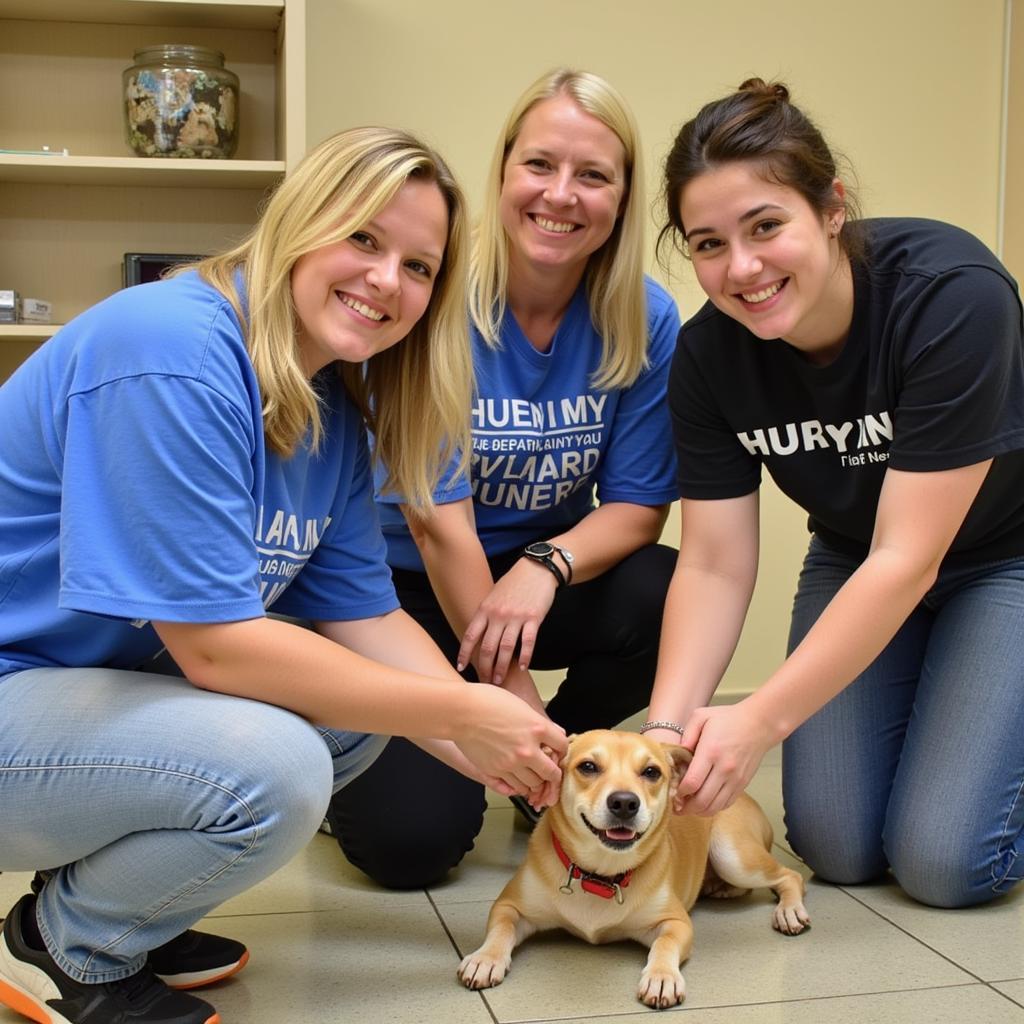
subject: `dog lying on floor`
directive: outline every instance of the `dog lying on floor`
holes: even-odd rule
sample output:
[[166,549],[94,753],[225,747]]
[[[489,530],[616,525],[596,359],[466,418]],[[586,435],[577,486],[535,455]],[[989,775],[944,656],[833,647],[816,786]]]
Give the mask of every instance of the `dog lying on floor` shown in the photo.
[[524,862],[489,911],[485,943],[462,960],[457,975],[467,988],[482,989],[500,984],[509,970],[513,948],[536,931],[560,927],[594,944],[631,938],[651,948],[637,988],[637,998],[650,1007],[666,1008],[683,1002],[686,986],[679,967],[690,955],[694,931],[688,912],[700,894],[726,898],[744,894],[754,887],[769,887],[778,895],[772,926],[788,935],[800,934],[811,922],[803,904],[803,877],[780,864],[771,854],[772,829],[761,808],[746,794],[713,818],[672,814],[671,794],[691,754],[680,746],[659,744],[636,733],[596,730],[570,738],[559,801],[542,816],[531,837]]

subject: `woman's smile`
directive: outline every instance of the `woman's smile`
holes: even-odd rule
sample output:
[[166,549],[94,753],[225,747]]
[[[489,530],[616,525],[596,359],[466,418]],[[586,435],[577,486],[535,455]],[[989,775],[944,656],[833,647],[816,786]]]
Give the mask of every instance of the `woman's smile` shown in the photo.
[[848,260],[830,229],[830,218],[817,213],[797,190],[765,178],[760,165],[745,161],[734,161],[712,168],[692,179],[683,191],[680,209],[687,244],[700,285],[714,305],[763,340],[781,338],[818,362],[833,357],[843,344],[852,319],[853,292]]

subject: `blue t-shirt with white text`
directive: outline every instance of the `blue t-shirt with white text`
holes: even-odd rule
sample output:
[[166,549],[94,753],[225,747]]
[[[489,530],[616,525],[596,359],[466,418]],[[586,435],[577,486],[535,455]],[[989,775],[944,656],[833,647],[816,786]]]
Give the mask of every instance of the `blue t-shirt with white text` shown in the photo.
[[[437,503],[451,502],[472,495],[477,532],[488,557],[509,551],[541,536],[552,536],[571,528],[600,502],[626,502],[657,507],[677,498],[676,469],[666,397],[667,379],[680,321],[675,305],[668,293],[650,279],[645,279],[648,326],[648,365],[629,388],[600,390],[591,383],[602,358],[602,339],[592,323],[585,285],[579,285],[546,353],[538,351],[524,335],[510,310],[505,312],[498,348],[490,348],[475,329],[471,330],[476,388],[472,410],[472,452],[468,477],[452,480],[450,468],[435,493]],[[422,561],[398,505],[400,496],[377,494],[378,508],[388,547],[388,561],[394,567],[423,571]]]
[[280,458],[264,444],[260,391],[236,315],[222,294],[192,273],[118,292],[69,323],[22,364],[0,392],[0,655],[0,674],[37,666],[133,666],[158,651],[161,644],[149,621],[214,622],[260,618],[266,609],[301,618],[340,620],[371,617],[398,607],[374,506],[364,422],[330,367],[322,375],[324,439],[317,454],[302,444],[290,458]]

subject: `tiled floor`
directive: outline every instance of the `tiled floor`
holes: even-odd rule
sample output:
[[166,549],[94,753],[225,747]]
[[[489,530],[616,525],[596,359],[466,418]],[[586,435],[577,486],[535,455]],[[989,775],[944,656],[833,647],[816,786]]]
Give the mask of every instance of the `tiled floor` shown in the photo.
[[[655,1014],[635,1001],[634,990],[646,953],[636,944],[593,947],[558,933],[531,939],[514,956],[512,972],[501,986],[483,993],[468,992],[455,981],[456,963],[481,940],[488,907],[523,855],[527,835],[507,804],[495,797],[477,846],[447,884],[428,892],[382,893],[344,861],[331,838],[319,834],[301,855],[266,883],[223,906],[205,926],[244,940],[252,949],[252,962],[239,976],[205,992],[226,1024],[341,1024],[496,1024],[558,1021],[633,1024]],[[696,949],[684,971],[689,992],[684,1006],[659,1015],[685,1014],[680,1024],[1024,1024],[1024,891],[979,910],[942,912],[912,904],[895,886],[883,884],[844,890],[811,881],[806,902],[814,922],[811,930],[796,938],[783,937],[770,929],[771,896],[761,893],[733,901],[705,901],[695,907]],[[750,787],[781,835],[780,767],[777,755],[770,755]],[[27,884],[28,875],[0,874],[0,909],[11,905]],[[0,1024],[13,1024],[23,1018],[0,1008]],[[778,856],[796,865],[782,844]]]

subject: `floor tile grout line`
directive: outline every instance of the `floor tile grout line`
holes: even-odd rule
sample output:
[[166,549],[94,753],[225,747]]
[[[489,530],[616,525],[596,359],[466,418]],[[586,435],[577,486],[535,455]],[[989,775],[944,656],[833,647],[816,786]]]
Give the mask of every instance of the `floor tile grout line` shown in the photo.
[[[549,1017],[543,1018],[520,1018],[513,1022],[502,1022],[487,999],[485,991],[480,990],[476,993],[480,998],[485,1008],[495,1024],[557,1024],[561,1021],[578,1021],[582,1019],[578,1017],[568,1018]],[[457,956],[461,959],[463,955],[441,911],[441,906],[436,903],[428,890],[423,890]],[[624,1014],[620,1011],[595,1016],[591,1015],[588,1020],[598,1020],[607,1017],[636,1016],[638,1019],[651,1013],[649,1008],[635,1011],[628,1011]],[[489,900],[467,901],[489,903],[494,901]]]
[[970,969],[959,963],[950,956],[940,951],[918,936],[857,896],[846,887],[841,885],[835,887],[843,892],[860,905],[923,947],[970,976],[978,982],[991,988],[991,984]]
[[938,992],[955,989],[972,989],[988,987],[984,982],[972,983],[965,982],[946,985],[930,985],[919,988],[887,989],[816,996],[808,996],[791,999],[767,1000],[757,1002],[712,1004],[692,1008],[694,1012],[709,1010],[727,1010],[740,1008],[788,1006],[802,1003],[825,1002],[843,999],[855,999],[871,997]]
[[[967,982],[917,988],[866,991],[835,995],[806,997],[789,1000],[778,1000],[738,1003],[711,1004],[694,1009],[706,1010],[733,1009],[740,1007],[779,1006],[807,1002],[825,1001],[841,998],[854,998],[938,991],[957,988],[986,988],[1015,1005],[1021,1005],[1014,999],[932,947],[859,899],[842,886],[835,886],[839,890],[883,920],[915,941],[973,978],[974,982]],[[495,1024],[571,1024],[584,1018],[574,1017],[518,1018],[513,1022],[501,1022],[487,1000],[482,999]],[[435,902],[428,889],[424,891],[458,957],[463,955],[444,918],[439,905]],[[607,1014],[591,1015],[587,1020],[599,1020],[605,1017],[635,1016],[639,1018],[650,1014],[649,1008],[626,1012],[618,1011]],[[682,1006],[669,1009],[679,1012],[687,1008]]]
[[[577,1016],[565,1017],[525,1018],[519,1017],[505,1021],[501,1021],[495,1018],[496,1024],[572,1024],[584,1021],[588,1024],[592,1022],[607,1019],[619,1019],[626,1017],[639,1019],[649,1017],[653,1009],[649,1007],[642,1007],[635,1010],[624,1011],[620,1010],[607,1013],[589,1014],[586,1018]],[[686,1007],[677,1006],[653,1011],[659,1013],[659,1019],[665,1019],[660,1015],[685,1012]]]
[[428,901],[450,942],[457,956],[461,959],[463,955],[449,927],[442,914],[438,905],[433,898],[429,890],[425,889],[423,891]]
[[[343,906],[318,908],[314,907],[289,910],[271,910],[233,911],[221,913],[214,912],[205,916],[202,920],[207,922],[256,917],[287,916],[310,914],[346,913],[350,908]],[[408,903],[401,906],[410,907],[421,906],[418,904]]]
[[1009,1001],[1014,1005],[1024,1008],[1024,1001],[1016,998],[994,987],[998,983],[994,983],[988,986],[996,993]]
[[[983,982],[978,982],[900,989],[887,989],[785,999],[735,1003],[711,1003],[699,1006],[677,1006],[658,1011],[659,1015],[671,1013],[719,1011],[746,1008],[791,1006],[802,1003],[827,1002],[842,999],[855,999],[871,997],[936,992],[954,989],[971,989],[989,987]],[[564,1017],[526,1018],[520,1017],[507,1021],[501,1021],[495,1017],[495,1024],[571,1024],[582,1021],[597,1021],[607,1018],[635,1017],[639,1018],[650,1017],[651,1009],[645,1007],[634,1010],[624,1011],[620,1010],[607,1013],[591,1014],[584,1018],[577,1016]]]
[[[463,956],[457,942],[437,904],[428,889],[423,889],[424,893],[455,953],[460,962]],[[492,1020],[493,1024],[501,1024],[493,1009],[486,998],[484,991],[478,989],[475,994],[479,997],[484,1008]]]
[[[1018,1001],[994,988],[998,982],[991,982],[987,981],[949,956],[943,953],[918,936],[914,934],[850,891],[849,887],[839,885],[835,887],[873,914],[931,952],[938,956],[976,980],[980,984],[1015,1004],[1024,1007],[1024,1003]],[[806,863],[791,851],[785,850],[801,863]],[[773,841],[773,845],[780,846],[779,842]]]
[[798,856],[787,846],[778,840],[773,838],[772,845],[790,857],[797,861],[802,865],[806,866],[805,862]]

